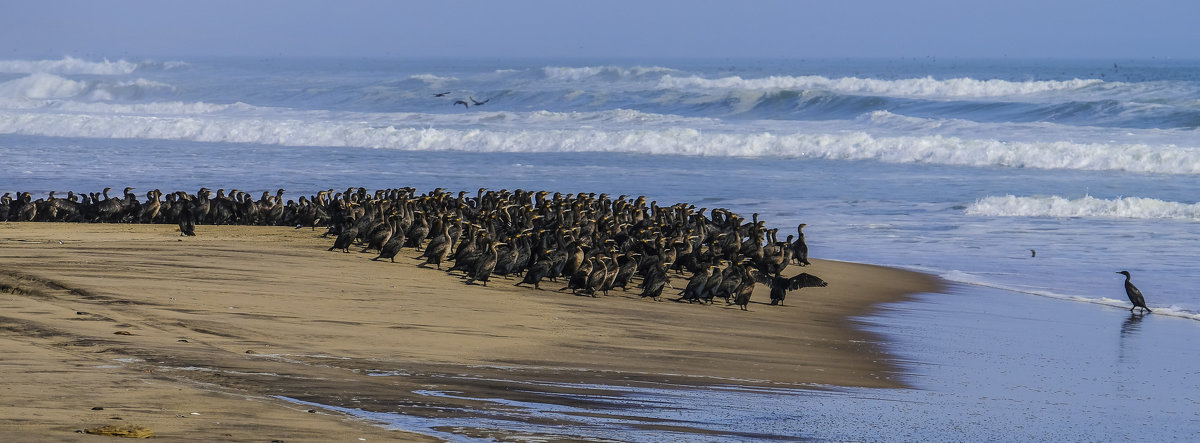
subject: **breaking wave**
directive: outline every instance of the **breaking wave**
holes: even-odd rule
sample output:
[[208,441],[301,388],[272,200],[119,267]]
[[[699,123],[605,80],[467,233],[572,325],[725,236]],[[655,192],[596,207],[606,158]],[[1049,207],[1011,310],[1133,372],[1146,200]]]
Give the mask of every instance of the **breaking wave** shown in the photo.
[[[53,108],[30,112],[0,112],[0,133],[89,138],[136,138],[310,146],[351,147],[441,151],[512,152],[617,152],[674,155],[810,158],[991,167],[1127,171],[1172,174],[1200,174],[1200,149],[1167,145],[1080,143],[1061,141],[1031,141],[1019,142],[939,136],[876,136],[860,131],[825,133],[779,133],[767,131],[731,131],[714,124],[710,130],[693,126],[710,126],[698,121],[678,122],[666,116],[624,110],[599,113],[481,113],[468,120],[445,115],[416,113],[386,114],[287,112],[245,105],[235,106],[229,114],[220,113],[222,105],[196,105],[205,115],[121,115],[121,107],[89,114],[55,112]],[[166,106],[168,111],[184,111],[189,104],[131,105],[129,106]]]
[[148,61],[138,62],[132,62],[124,60],[111,61],[107,59],[97,62],[67,56],[58,60],[0,60],[0,73],[30,74],[37,73],[45,73],[63,75],[75,75],[79,74],[92,75],[125,75],[130,74],[139,69],[150,69],[165,70],[185,68],[191,65],[187,63],[175,61],[161,62]]
[[991,196],[978,200],[965,210],[968,215],[1003,217],[1106,218],[1154,219],[1164,219],[1200,221],[1200,204],[1192,204],[1166,201],[1150,198],[1128,197],[1113,199],[1101,199],[1089,196],[1076,199],[1070,199],[1058,196],[1036,196],[1024,197],[1007,195],[1005,196]]
[[778,76],[750,79],[735,76],[711,79],[696,76],[676,77],[667,74],[659,80],[658,87],[665,89],[686,89],[690,88],[748,90],[824,90],[842,93],[906,97],[998,97],[1026,95],[1065,90],[1076,90],[1105,83],[1095,79],[1077,79],[1061,81],[1032,81],[1016,82],[996,79],[980,80],[969,78],[935,79],[931,77],[891,80],[850,77],[830,78],[819,76]]
[[563,81],[581,81],[594,79],[617,80],[631,78],[640,78],[650,76],[655,76],[678,71],[670,68],[653,66],[648,67],[591,66],[593,67],[543,67],[542,71],[547,79]]
[[27,103],[34,101],[77,99],[91,101],[107,101],[127,99],[140,99],[151,93],[174,90],[171,85],[143,79],[123,80],[73,80],[46,73],[35,73],[24,77],[0,83],[0,100],[11,106],[15,103]]
[[455,77],[444,77],[431,74],[418,74],[410,76],[410,79],[417,80],[434,87],[437,87],[445,83],[460,80]]

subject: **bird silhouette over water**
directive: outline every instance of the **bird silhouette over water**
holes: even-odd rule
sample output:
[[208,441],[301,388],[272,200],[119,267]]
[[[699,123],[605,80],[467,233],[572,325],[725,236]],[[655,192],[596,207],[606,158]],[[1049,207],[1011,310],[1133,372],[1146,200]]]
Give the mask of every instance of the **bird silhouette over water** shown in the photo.
[[490,98],[482,101],[478,101],[473,98],[474,97],[469,97],[469,98],[474,106],[481,106],[485,104],[490,101]]
[[1125,275],[1125,280],[1124,285],[1128,297],[1134,306],[1130,310],[1131,312],[1138,307],[1142,308],[1146,312],[1152,312],[1146,305],[1143,295],[1139,289],[1130,282],[1131,276],[1128,271],[1120,271],[1116,273]]
[[451,93],[450,91],[445,91],[447,92],[436,93],[435,92],[434,97],[443,97]]
[[464,108],[468,108],[471,106],[465,101],[461,100],[457,100],[452,104],[455,105],[455,106],[460,104],[464,106]]

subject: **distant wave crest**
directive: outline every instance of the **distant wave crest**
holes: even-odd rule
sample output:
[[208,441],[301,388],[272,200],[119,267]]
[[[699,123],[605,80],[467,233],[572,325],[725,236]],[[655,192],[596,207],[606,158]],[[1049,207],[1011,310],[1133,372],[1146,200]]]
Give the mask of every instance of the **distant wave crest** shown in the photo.
[[184,62],[173,61],[163,62],[146,61],[142,62],[132,62],[124,60],[111,61],[107,59],[100,61],[90,61],[68,56],[58,60],[0,60],[0,73],[15,73],[22,74],[45,73],[63,75],[75,75],[79,74],[94,75],[125,75],[130,74],[139,69],[152,69],[165,70],[186,68],[191,65]]
[[583,81],[597,78],[613,80],[642,77],[650,75],[658,75],[677,71],[670,68],[653,66],[649,67],[589,66],[591,67],[547,67],[541,68],[547,79],[562,81]]
[[140,98],[146,94],[157,91],[171,91],[173,87],[163,83],[140,79],[114,81],[110,79],[104,80],[73,80],[47,73],[35,73],[28,76],[0,83],[0,100],[11,106],[13,101],[77,99],[96,101],[105,101]]
[[1101,199],[1089,196],[1076,199],[1070,199],[1058,196],[1021,196],[1008,195],[986,197],[975,202],[966,209],[967,215],[1002,217],[1044,217],[1067,218],[1082,217],[1095,218],[1170,219],[1200,221],[1200,205],[1166,201],[1150,198],[1128,197],[1113,199]]
[[447,82],[460,80],[455,77],[444,77],[431,74],[418,74],[410,76],[410,79],[421,81],[431,86],[439,86]]
[[665,75],[659,81],[659,87],[665,89],[686,89],[691,88],[749,90],[805,90],[812,89],[833,91],[841,93],[909,97],[999,97],[1034,94],[1052,91],[1079,89],[1104,83],[1095,79],[1076,79],[1061,81],[1032,81],[1016,82],[996,79],[982,80],[969,78],[935,79],[931,77],[891,80],[852,77],[830,78],[819,76],[774,76],[762,78],[747,79],[737,76],[710,79],[696,76],[680,77]]

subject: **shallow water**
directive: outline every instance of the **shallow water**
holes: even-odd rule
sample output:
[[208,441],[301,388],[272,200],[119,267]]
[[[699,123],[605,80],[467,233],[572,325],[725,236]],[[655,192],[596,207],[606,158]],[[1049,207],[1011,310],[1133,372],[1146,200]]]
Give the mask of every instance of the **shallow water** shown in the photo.
[[[558,394],[566,399],[587,400],[590,407],[565,406],[558,403],[485,398],[488,409],[465,412],[467,417],[431,419],[409,414],[338,407],[328,408],[376,421],[390,427],[430,434],[453,441],[471,441],[473,436],[506,435],[534,441],[559,438],[628,441],[744,441],[749,440],[1026,441],[1187,440],[1200,433],[1200,397],[1193,388],[1200,382],[1200,369],[1178,363],[1200,358],[1200,352],[1191,341],[1194,321],[1166,316],[1134,315],[1119,309],[1033,297],[1018,297],[990,288],[958,287],[950,294],[926,294],[910,302],[894,304],[865,320],[869,329],[884,335],[901,361],[914,389],[870,389],[825,387],[818,389],[744,387],[723,385],[701,388],[661,384],[611,385],[560,384],[592,394]],[[457,392],[421,391],[427,398],[464,398]],[[504,381],[541,390],[547,383]],[[289,399],[310,406],[329,406]],[[534,418],[551,423],[528,423]]]

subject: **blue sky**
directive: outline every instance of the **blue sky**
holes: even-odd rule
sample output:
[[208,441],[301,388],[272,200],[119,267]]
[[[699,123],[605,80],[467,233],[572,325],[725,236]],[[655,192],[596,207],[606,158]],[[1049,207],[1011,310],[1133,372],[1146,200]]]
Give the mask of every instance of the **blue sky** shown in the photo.
[[221,55],[254,56],[286,55],[527,57],[531,56],[736,57],[921,57],[1200,58],[1200,2],[1187,0],[1089,1],[1071,0],[951,1],[947,0],[705,1],[386,1],[227,0],[186,2],[166,1],[66,1],[40,0],[0,4],[0,57],[89,57]]

